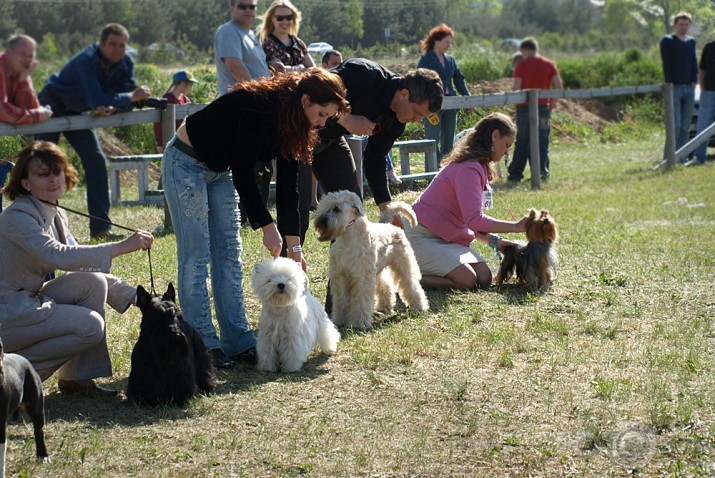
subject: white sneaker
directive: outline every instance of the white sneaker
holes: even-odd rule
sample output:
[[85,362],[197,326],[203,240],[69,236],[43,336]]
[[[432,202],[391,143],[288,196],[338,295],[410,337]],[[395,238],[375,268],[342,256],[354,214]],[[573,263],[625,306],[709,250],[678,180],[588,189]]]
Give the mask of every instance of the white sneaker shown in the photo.
[[398,177],[393,168],[393,170],[388,171],[387,176],[390,183],[394,185],[398,185],[402,184],[402,180]]
[[698,158],[694,158],[684,163],[684,167],[699,166],[705,163],[701,162],[700,161]]

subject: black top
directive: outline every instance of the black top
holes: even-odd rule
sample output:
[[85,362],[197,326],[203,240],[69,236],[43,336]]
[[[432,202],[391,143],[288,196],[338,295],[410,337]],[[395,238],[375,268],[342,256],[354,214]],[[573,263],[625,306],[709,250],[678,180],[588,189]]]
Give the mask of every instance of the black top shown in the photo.
[[711,42],[706,44],[702,52],[699,67],[699,69],[704,71],[703,88],[708,91],[715,91],[715,42]]
[[[382,66],[369,60],[357,58],[348,60],[331,70],[341,76],[347,91],[347,99],[350,104],[352,115],[361,115],[378,124],[378,131],[369,138],[363,156],[365,168],[365,176],[378,204],[391,200],[386,177],[386,157],[396,140],[404,132],[405,124],[400,122],[389,106],[398,89],[400,78]],[[332,118],[321,131],[321,138],[332,139],[349,133]]]
[[268,162],[277,157],[276,186],[276,205],[280,232],[285,235],[299,235],[299,227],[297,179],[298,161],[282,159],[279,153],[278,130],[277,131],[278,115],[282,114],[279,96],[276,92],[264,96],[238,89],[218,98],[203,109],[187,117],[186,126],[188,137],[199,158],[213,171],[231,170],[234,186],[247,212],[250,225],[255,229],[271,223],[273,219],[264,204],[254,176],[254,169],[258,161]]
[[663,36],[660,42],[660,49],[665,82],[677,85],[687,85],[696,84],[698,73],[696,53],[696,43],[693,37],[688,36],[684,41],[679,39],[676,34]]

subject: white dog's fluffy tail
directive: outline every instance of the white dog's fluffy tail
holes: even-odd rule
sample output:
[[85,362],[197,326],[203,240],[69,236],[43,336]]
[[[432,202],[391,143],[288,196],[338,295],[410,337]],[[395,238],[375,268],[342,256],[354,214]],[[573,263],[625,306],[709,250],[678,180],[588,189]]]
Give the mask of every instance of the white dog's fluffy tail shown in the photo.
[[321,349],[326,355],[331,355],[336,352],[338,343],[340,339],[340,334],[339,332],[331,320],[326,316],[320,321],[317,339]]
[[330,356],[336,352],[338,343],[341,337],[339,332],[333,322],[330,320],[322,306],[316,298],[309,293],[306,294],[308,306],[311,310],[311,314],[318,320],[317,329],[317,341],[323,353]]
[[394,201],[389,203],[385,209],[380,212],[379,222],[384,223],[391,223],[393,217],[401,214],[407,218],[413,228],[416,226],[418,222],[415,213],[409,204],[401,201]]

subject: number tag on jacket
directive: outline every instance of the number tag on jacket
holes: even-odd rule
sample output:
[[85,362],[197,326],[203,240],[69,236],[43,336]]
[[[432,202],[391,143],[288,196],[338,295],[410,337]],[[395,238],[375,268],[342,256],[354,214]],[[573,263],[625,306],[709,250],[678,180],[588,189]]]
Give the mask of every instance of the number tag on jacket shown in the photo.
[[493,195],[491,190],[485,190],[487,191],[483,191],[482,198],[482,209],[485,210],[489,210],[493,208]]

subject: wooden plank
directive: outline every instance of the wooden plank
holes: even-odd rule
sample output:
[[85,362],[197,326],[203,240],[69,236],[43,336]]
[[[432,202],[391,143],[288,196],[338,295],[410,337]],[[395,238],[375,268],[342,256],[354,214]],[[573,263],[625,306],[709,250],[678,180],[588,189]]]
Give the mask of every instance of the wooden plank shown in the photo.
[[540,90],[529,90],[528,98],[529,116],[530,159],[531,181],[531,185],[532,189],[540,189],[540,163],[539,132],[539,119],[538,103]]
[[20,126],[0,123],[0,136],[26,135],[31,134],[100,128],[138,124],[153,123],[159,121],[160,117],[160,110],[154,109],[145,109],[111,115],[107,117],[97,117],[90,115],[67,116],[58,118],[52,118],[45,123]]
[[140,163],[155,161],[159,161],[163,158],[161,154],[148,154],[144,155],[137,155],[115,156],[110,156],[106,159],[111,163],[129,163],[133,162]]
[[[152,123],[161,121],[161,110],[155,109],[144,109],[123,113],[119,113],[106,117],[97,117],[89,115],[82,115],[53,118],[45,123],[19,126],[10,124],[0,123],[0,136],[33,135],[33,134],[121,126],[136,124]],[[446,97],[443,103],[443,109],[462,109],[474,107],[478,108],[511,105],[527,102],[527,94],[526,90],[494,94]],[[625,87],[601,88],[586,90],[540,90],[540,96],[546,98],[567,98],[580,99],[628,94],[638,94],[662,91],[663,85],[641,85]],[[206,107],[206,104],[175,105],[175,119],[182,119],[189,115]]]
[[715,134],[715,123],[713,123],[700,133],[698,134],[681,148],[675,152],[675,164],[687,157],[699,147],[703,143],[707,143],[712,135]]

